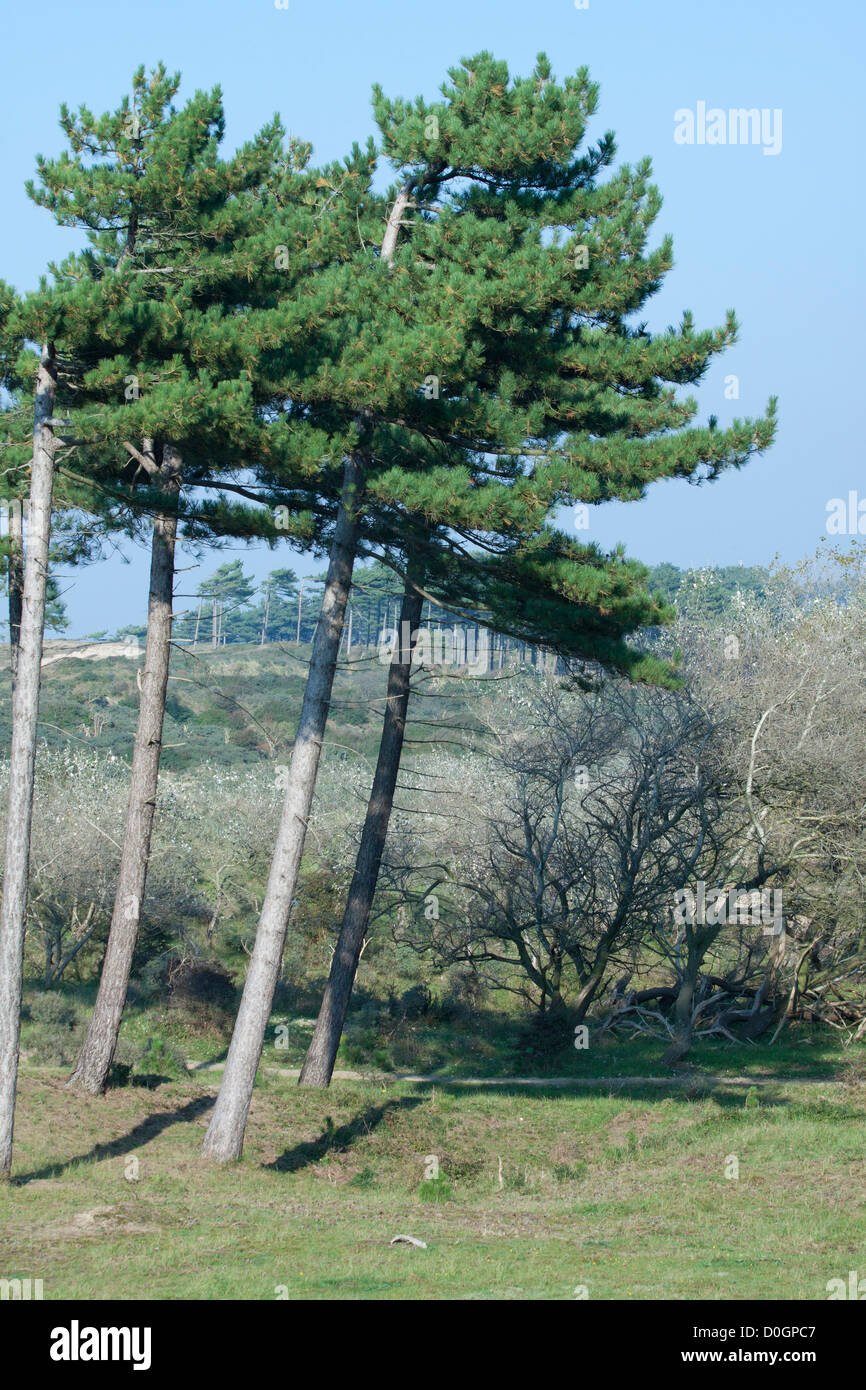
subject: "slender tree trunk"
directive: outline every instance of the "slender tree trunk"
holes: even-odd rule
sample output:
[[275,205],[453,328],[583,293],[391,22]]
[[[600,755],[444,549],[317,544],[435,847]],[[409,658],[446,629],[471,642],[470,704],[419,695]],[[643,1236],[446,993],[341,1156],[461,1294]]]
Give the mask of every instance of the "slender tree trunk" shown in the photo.
[[10,652],[10,665],[13,687],[16,680],[23,604],[24,566],[24,548],[22,506],[20,499],[15,498],[9,502],[9,523],[8,534],[9,552],[7,564]]
[[31,825],[35,776],[35,765],[55,454],[57,446],[52,427],[56,390],[56,361],[53,347],[44,347],[38,372],[35,397],[29,520],[28,551],[25,564],[17,675],[12,702],[12,732],[2,905],[0,912],[0,1179],[10,1177],[19,1049],[24,939],[28,893]]
[[[95,1006],[78,1061],[68,1085],[97,1095],[105,1089],[119,1034],[135,946],[138,937],[149,859],[158,781],[170,657],[175,545],[178,518],[170,511],[155,517],[152,544],[147,634],[138,723],[133,754],[129,796],[114,907]],[[176,494],[181,484],[181,460],[174,447],[164,444],[160,471],[164,492]],[[153,442],[145,440],[143,453],[152,458]]]
[[269,579],[266,588],[263,622],[260,645],[264,646],[266,639],[267,625],[268,621],[269,609],[270,581]]
[[199,630],[202,608],[202,598],[200,597],[198,606],[194,636],[193,641],[193,648],[196,648],[198,640]]
[[350,890],[322,1004],[298,1084],[313,1087],[329,1086],[361,953],[379,873],[390,818],[403,745],[409,699],[412,650],[420,619],[422,600],[407,581],[399,622],[398,637],[389,669],[385,714],[376,770]]
[[301,579],[299,584],[298,603],[297,630],[296,639],[297,645],[300,645],[301,639],[301,625],[302,605],[304,581]]
[[[289,914],[293,903],[325,729],[360,531],[358,514],[363,488],[363,475],[359,459],[351,454],[345,462],[343,492],[336,522],[320,616],[314,636],[309,674],[291,761],[283,811],[255,943],[217,1100],[203,1146],[203,1155],[223,1162],[240,1158],[254,1083],[281,964]],[[390,264],[412,185],[411,180],[400,190],[389,215],[381,250],[382,260]]]
[[313,640],[312,655],[297,734],[292,752],[285,800],[257,934],[218,1097],[203,1146],[204,1156],[223,1162],[240,1158],[255,1079],[280,970],[289,916],[293,904],[328,713],[359,534],[357,511],[362,483],[361,468],[356,458],[348,457],[345,467],[343,495],[337,518],[321,612]]

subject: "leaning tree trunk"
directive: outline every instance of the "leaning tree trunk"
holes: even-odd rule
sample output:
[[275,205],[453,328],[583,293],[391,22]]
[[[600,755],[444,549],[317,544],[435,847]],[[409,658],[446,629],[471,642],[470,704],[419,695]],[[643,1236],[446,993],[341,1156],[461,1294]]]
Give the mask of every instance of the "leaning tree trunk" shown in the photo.
[[0,1179],[10,1177],[13,1134],[20,1034],[23,964],[40,686],[56,442],[52,424],[56,391],[56,362],[53,346],[43,349],[36,385],[30,499],[28,551],[25,564],[17,675],[12,702],[12,732],[2,905],[0,909]]
[[404,738],[409,699],[412,652],[423,600],[407,582],[402,605],[397,639],[389,668],[385,714],[375,775],[367,810],[353,877],[319,1015],[299,1079],[300,1086],[327,1087],[330,1083],[373,901],[392,808]]
[[[157,791],[170,656],[177,515],[168,510],[155,517],[152,544],[147,634],[138,723],[133,754],[130,789],[113,912],[96,1002],[84,1044],[68,1085],[97,1095],[105,1089],[117,1043],[139,929],[149,860]],[[175,449],[168,443],[163,446],[160,474],[163,491],[176,496],[181,484],[181,460]],[[152,458],[152,444],[146,440],[143,454]]]
[[[253,952],[217,1100],[202,1150],[204,1156],[223,1162],[240,1158],[256,1074],[281,964],[289,916],[294,898],[342,636],[360,530],[358,514],[364,478],[358,457],[348,455],[344,469],[343,493],[337,516],[321,610],[313,641],[310,668],[290,767],[283,810]],[[381,249],[381,259],[390,266],[404,214],[410,202],[412,179],[399,192],[389,214]],[[299,594],[298,637],[300,641],[301,599]]]
[[269,612],[270,580],[268,580],[266,591],[263,620],[260,644],[263,648],[265,644],[268,620]]
[[309,673],[291,759],[285,799],[254,948],[226,1062],[223,1078],[203,1147],[204,1156],[223,1162],[240,1158],[254,1084],[280,970],[290,911],[294,900],[329,708],[359,535],[358,508],[362,479],[359,461],[350,455],[345,464],[343,494],[337,517],[320,617],[314,635]]
[[24,556],[22,506],[19,499],[13,499],[9,505],[9,532],[8,537],[9,551],[7,565],[10,653],[10,666],[13,688],[16,680],[23,604]]

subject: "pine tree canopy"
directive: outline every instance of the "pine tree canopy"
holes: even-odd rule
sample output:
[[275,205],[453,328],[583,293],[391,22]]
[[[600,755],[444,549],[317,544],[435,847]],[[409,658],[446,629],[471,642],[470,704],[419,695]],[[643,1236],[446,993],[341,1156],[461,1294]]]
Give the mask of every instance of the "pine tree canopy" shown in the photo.
[[[468,567],[475,548],[491,559],[475,573],[504,576],[539,582],[572,608],[574,645],[631,666],[621,640],[639,624],[665,621],[671,611],[646,593],[644,567],[552,533],[549,522],[559,507],[641,498],[652,481],[672,477],[709,481],[769,446],[775,429],[775,401],[760,420],[735,421],[728,429],[696,425],[697,402],[677,389],[701,381],[711,361],[735,340],[738,326],[732,312],[720,329],[697,331],[687,311],[678,327],[654,336],[631,320],[658,289],[673,260],[669,237],[653,250],[647,243],[661,204],[647,160],[602,178],[616,155],[611,134],[584,149],[586,127],[597,106],[597,90],[584,70],[558,86],[543,55],[530,78],[511,80],[505,65],[482,53],[451,71],[440,102],[390,100],[375,88],[374,109],[385,152],[399,177],[379,211],[401,209],[393,258],[383,265],[375,239],[317,278],[317,318],[331,351],[304,366],[273,349],[273,381],[285,375],[281,430],[300,418],[353,441],[364,470],[361,552],[405,570],[410,555],[438,582],[455,584],[455,563]],[[320,475],[322,516],[333,515],[339,493],[339,469],[325,465]],[[308,305],[291,302],[285,309],[284,344]],[[502,609],[527,614],[530,608],[515,594]]]
[[[558,84],[543,54],[525,79],[485,52],[451,68],[438,101],[391,99],[375,87],[372,104],[381,138],[322,168],[310,165],[310,146],[285,139],[276,117],[232,157],[219,155],[225,119],[218,88],[174,107],[179,80],[163,68],[134,74],[132,93],[112,114],[61,111],[70,153],[39,161],[30,194],[65,224],[86,230],[88,240],[19,311],[23,332],[58,345],[62,401],[73,425],[60,473],[98,486],[120,519],[176,506],[191,541],[233,535],[327,552],[342,490],[343,461],[350,453],[361,465],[358,556],[382,560],[442,602],[485,609],[514,633],[539,634],[548,622],[552,644],[632,669],[625,638],[642,624],[664,622],[671,610],[648,594],[643,566],[558,533],[553,520],[561,507],[641,498],[654,481],[676,477],[707,482],[769,446],[775,430],[775,401],[760,419],[698,425],[696,399],[682,394],[737,337],[735,315],[717,329],[698,330],[686,311],[678,327],[653,335],[637,317],[672,265],[671,239],[649,246],[661,202],[648,159],[616,170],[613,134],[586,143],[599,92],[584,68]],[[172,442],[183,459],[183,491],[171,502],[143,466],[144,439]],[[389,160],[397,182],[378,193],[372,182],[379,159]]]

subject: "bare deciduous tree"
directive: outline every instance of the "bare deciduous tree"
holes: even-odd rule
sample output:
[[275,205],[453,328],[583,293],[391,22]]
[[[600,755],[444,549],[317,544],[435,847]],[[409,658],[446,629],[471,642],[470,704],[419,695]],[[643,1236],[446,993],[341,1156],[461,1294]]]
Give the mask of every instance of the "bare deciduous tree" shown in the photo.
[[481,780],[471,789],[454,790],[455,814],[438,849],[449,870],[441,891],[448,904],[422,941],[443,961],[464,961],[491,975],[501,987],[517,989],[543,1010],[571,1004],[576,1022],[583,1019],[612,969],[632,968],[643,943],[662,918],[669,918],[675,890],[714,868],[722,851],[722,812],[725,796],[712,743],[712,727],[704,712],[686,695],[608,682],[595,692],[574,695],[552,680],[536,684],[530,676],[526,694],[490,714],[493,742]]

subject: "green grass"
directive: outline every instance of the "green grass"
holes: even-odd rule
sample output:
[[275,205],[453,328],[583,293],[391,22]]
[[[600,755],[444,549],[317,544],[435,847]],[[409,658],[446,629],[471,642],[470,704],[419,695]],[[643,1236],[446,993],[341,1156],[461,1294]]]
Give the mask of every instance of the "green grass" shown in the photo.
[[[373,1029],[355,1021],[351,1009],[336,1065],[343,1069],[430,1074],[445,1079],[470,1076],[491,1079],[523,1076],[588,1078],[603,1077],[669,1077],[672,1071],[662,1062],[667,1043],[650,1037],[618,1039],[590,1034],[590,1047],[576,1051],[567,1024],[563,1024],[563,1045],[555,1052],[543,1052],[527,1044],[526,1018],[496,1007],[508,996],[499,995],[466,1022],[433,1018],[385,1023]],[[837,1073],[841,1056],[838,1040],[829,1030],[793,1024],[771,1048],[766,1038],[761,1044],[727,1042],[720,1039],[696,1041],[678,1074],[747,1075],[758,1080],[776,1075],[833,1078]],[[315,1017],[273,1015],[262,1060],[264,1065],[290,1068],[302,1065]],[[282,1023],[281,1047],[275,1046],[276,1026]],[[199,1041],[196,1060],[205,1060]],[[210,1060],[217,1060],[225,1054],[215,1050]]]
[[[500,997],[478,1011],[399,1018],[385,996],[415,982],[374,944],[364,961],[337,1066],[360,1070],[365,1080],[310,1094],[263,1069],[301,1065],[323,982],[309,976],[285,993],[268,1030],[243,1163],[225,1170],[202,1164],[198,1155],[218,1077],[204,1073],[178,1080],[177,1054],[198,1063],[224,1059],[234,1010],[209,1025],[160,996],[135,989],[124,1019],[122,1041],[138,1058],[138,1075],[103,1099],[73,1096],[62,1089],[92,1007],[96,980],[71,977],[51,997],[75,1005],[71,1025],[39,1009],[25,1020],[14,1185],[0,1190],[0,1277],[42,1278],[46,1298],[273,1298],[284,1289],[290,1298],[570,1298],[584,1285],[592,1299],[824,1298],[828,1279],[866,1272],[866,1168],[863,1145],[866,1087],[856,1059],[819,1028],[791,1028],[772,1046],[697,1041],[674,1087],[621,1085],[619,1077],[669,1078],[662,1041],[592,1039],[587,1051],[576,1051],[568,1034],[542,1042]],[[224,650],[174,658],[166,767],[177,772],[211,757],[234,764],[284,756],[293,735],[302,677],[285,651]],[[55,744],[68,735],[128,758],[137,705],[134,664],[69,661],[46,668],[43,735]],[[330,740],[370,756],[379,728],[361,702],[380,690],[383,672],[377,665],[339,678]],[[582,1088],[524,1090],[507,1082],[520,1076],[580,1078]],[[224,955],[239,984],[247,958],[228,943]],[[457,1077],[502,1078],[500,1088],[449,1085]],[[434,1086],[400,1083],[399,1071],[438,1075]],[[388,1244],[400,1232],[426,1240],[427,1250]],[[724,1177],[732,1154],[740,1163],[737,1181]],[[42,991],[33,980],[26,991],[30,1009]],[[236,928],[248,936],[256,928],[253,916]]]
[[[591,1034],[589,1048],[576,1050],[565,1022],[561,1048],[549,1053],[534,1047],[526,1016],[509,1010],[510,997],[502,993],[492,996],[489,1004],[463,1019],[442,1018],[435,1014],[415,1019],[390,1018],[386,1004],[379,1000],[372,1012],[352,1002],[336,1067],[368,1074],[402,1072],[447,1078],[570,1077],[670,1077],[671,1071],[663,1062],[664,1041],[646,1037],[619,1039]],[[775,1076],[833,1079],[846,1055],[832,1031],[807,1024],[792,1024],[771,1047],[766,1037],[757,1044],[698,1039],[677,1074],[739,1076],[760,1080]],[[220,1023],[206,1029],[184,1009],[168,1007],[165,1001],[142,1004],[134,996],[125,1009],[121,1038],[133,1048],[163,1042],[194,1064],[216,1063],[225,1059],[235,1010],[228,1011]],[[52,997],[73,1007],[78,1021],[74,1035],[59,1028],[52,1033],[25,1015],[21,1041],[25,1057],[40,1042],[40,1054],[31,1060],[50,1065],[53,1060],[51,1040],[62,1053],[56,1064],[73,1062],[95,999],[96,982],[66,982],[46,994],[39,981],[29,980],[24,994],[29,1011],[37,1001]],[[303,1008],[275,1009],[266,1034],[262,1063],[265,1068],[298,1068],[304,1062],[324,981],[309,989]]]
[[[274,1299],[284,1290],[289,1298],[572,1299],[581,1285],[592,1299],[822,1299],[828,1280],[866,1269],[866,1174],[863,1153],[866,1086],[853,1067],[846,1082],[765,1084],[747,1106],[747,1090],[722,1084],[713,1090],[599,1087],[576,1091],[337,1083],[326,1093],[301,1091],[286,1081],[263,1077],[256,1088],[243,1163],[220,1169],[198,1158],[215,1088],[190,1079],[151,1090],[128,1086],[99,1099],[64,1093],[61,1075],[23,1073],[16,1133],[15,1182],[0,1192],[0,1276],[43,1278],[45,1298]],[[427,1242],[426,1250],[388,1243],[399,1232]],[[438,1159],[440,1179],[432,1191],[428,1157]],[[740,1162],[737,1181],[724,1177],[732,1154]]]

